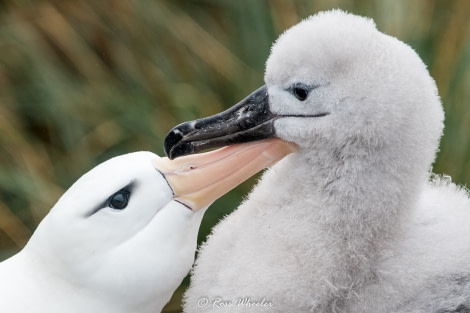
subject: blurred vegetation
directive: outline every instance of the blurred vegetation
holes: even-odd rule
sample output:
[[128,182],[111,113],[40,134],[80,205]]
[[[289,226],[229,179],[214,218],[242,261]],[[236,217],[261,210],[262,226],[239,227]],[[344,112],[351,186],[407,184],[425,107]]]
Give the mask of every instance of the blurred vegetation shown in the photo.
[[[167,131],[178,123],[216,113],[234,104],[263,83],[264,64],[272,43],[280,33],[303,18],[322,10],[337,8],[372,17],[381,30],[410,44],[424,60],[437,82],[446,112],[446,128],[435,170],[452,176],[454,181],[463,184],[470,182],[470,7],[469,0],[403,0],[393,1],[371,0],[324,0],[294,1],[281,0],[167,1],[69,1],[0,1],[0,259],[10,256],[24,245],[38,224],[59,197],[77,178],[97,164],[113,156],[137,150],[151,150],[163,156],[162,142]],[[207,213],[201,229],[200,240],[205,237],[214,223],[237,206],[254,183],[252,179],[215,203]],[[165,312],[178,312],[182,287]]]

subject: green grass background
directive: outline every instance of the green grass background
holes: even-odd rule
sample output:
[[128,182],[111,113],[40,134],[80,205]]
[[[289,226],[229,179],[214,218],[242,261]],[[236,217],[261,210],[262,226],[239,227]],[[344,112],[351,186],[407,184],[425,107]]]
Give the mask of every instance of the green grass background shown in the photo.
[[[163,155],[162,142],[167,131],[178,123],[216,113],[233,105],[263,83],[264,64],[272,43],[284,30],[310,15],[322,10],[337,8],[372,17],[381,30],[411,45],[424,60],[437,83],[446,110],[446,129],[434,172],[449,174],[455,182],[462,184],[470,182],[470,3],[466,0],[328,0],[290,1],[286,0],[158,1],[98,1],[94,0],[62,1],[0,1],[0,260],[17,252],[26,242],[38,224],[59,197],[77,178],[97,164],[113,156],[139,150],[149,150]],[[206,236],[215,222],[235,208],[254,183],[255,177],[216,202],[205,215],[200,234],[200,241]],[[179,312],[180,296],[184,286],[178,290],[165,312]]]

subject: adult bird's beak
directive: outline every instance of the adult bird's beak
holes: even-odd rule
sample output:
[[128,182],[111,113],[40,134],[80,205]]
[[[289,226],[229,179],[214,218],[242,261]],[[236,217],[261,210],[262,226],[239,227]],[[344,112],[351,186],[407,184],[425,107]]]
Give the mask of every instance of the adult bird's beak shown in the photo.
[[212,116],[189,122],[183,123],[175,127],[168,133],[164,143],[165,152],[170,159],[173,159],[181,156],[200,152],[207,149],[271,138],[275,136],[274,121],[278,116],[270,111],[267,88],[263,86],[251,94],[233,107],[223,112]]
[[167,158],[159,158],[154,161],[154,165],[165,177],[173,191],[174,199],[184,204],[195,211],[207,207],[218,198],[226,193],[259,171],[271,165],[297,149],[297,145],[277,139],[272,139],[263,141],[232,146],[205,153],[182,157],[172,161]]

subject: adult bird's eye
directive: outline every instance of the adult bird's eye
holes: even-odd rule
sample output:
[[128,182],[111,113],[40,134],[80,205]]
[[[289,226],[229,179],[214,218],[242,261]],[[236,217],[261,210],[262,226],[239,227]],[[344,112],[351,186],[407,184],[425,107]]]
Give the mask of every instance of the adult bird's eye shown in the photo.
[[127,207],[129,201],[130,193],[128,190],[120,190],[112,196],[110,198],[108,202],[108,206],[113,209],[120,210],[122,210]]
[[307,98],[310,90],[307,86],[301,84],[297,84],[292,87],[292,93],[298,100],[303,101]]

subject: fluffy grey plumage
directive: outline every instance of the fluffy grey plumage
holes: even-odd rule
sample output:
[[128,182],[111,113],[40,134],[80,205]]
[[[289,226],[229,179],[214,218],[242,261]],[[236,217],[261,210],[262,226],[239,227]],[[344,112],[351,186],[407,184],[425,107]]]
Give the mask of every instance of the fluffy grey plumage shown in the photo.
[[[277,137],[297,143],[301,149],[268,170],[245,202],[233,213],[218,224],[207,242],[203,245],[193,272],[191,286],[185,296],[185,312],[359,312],[363,313],[398,312],[470,312],[470,200],[465,190],[439,178],[430,178],[431,165],[434,160],[443,126],[443,112],[436,86],[422,61],[409,46],[378,31],[373,21],[339,11],[330,11],[313,16],[290,29],[277,40],[268,59],[265,77],[271,111],[288,117],[278,118],[274,124]],[[290,87],[296,84],[310,86],[311,90],[305,101],[297,100]]]

